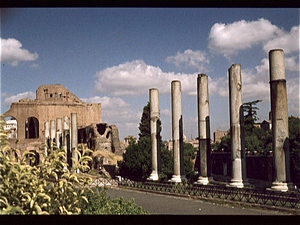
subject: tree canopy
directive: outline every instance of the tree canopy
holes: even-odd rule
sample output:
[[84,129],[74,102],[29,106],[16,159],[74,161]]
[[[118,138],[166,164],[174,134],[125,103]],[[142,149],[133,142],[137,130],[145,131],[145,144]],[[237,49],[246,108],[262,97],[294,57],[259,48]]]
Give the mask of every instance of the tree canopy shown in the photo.
[[[123,155],[123,161],[118,162],[120,176],[126,177],[130,179],[141,180],[148,178],[152,171],[152,164],[151,144],[150,115],[150,103],[148,102],[146,106],[143,108],[143,112],[139,126],[140,133],[138,142],[130,141],[125,153]],[[158,120],[158,129],[157,136],[159,140],[160,152],[160,160],[161,170],[159,174],[161,180],[170,179],[173,173],[173,155],[172,151],[168,150],[162,140],[161,133],[160,135],[162,129],[160,120]],[[190,144],[184,143],[184,160],[185,174],[189,177],[194,173],[193,166],[191,160],[195,158],[195,153],[196,149]]]

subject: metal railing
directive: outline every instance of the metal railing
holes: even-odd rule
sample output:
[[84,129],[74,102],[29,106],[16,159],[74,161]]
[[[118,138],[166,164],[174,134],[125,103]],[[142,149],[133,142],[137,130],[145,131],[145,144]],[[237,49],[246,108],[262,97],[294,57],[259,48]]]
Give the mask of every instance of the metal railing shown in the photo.
[[93,179],[92,183],[88,186],[93,187],[101,187],[114,186],[118,186],[118,180],[114,179],[104,178],[95,178],[97,179]]
[[281,207],[293,209],[300,212],[300,191],[293,191],[283,192],[271,190],[263,189],[246,188],[241,188],[229,187],[225,185],[216,185],[214,184],[202,185],[183,183],[161,182],[148,181],[146,182],[137,182],[129,180],[123,180],[118,182],[118,186],[132,188],[136,189],[149,191],[157,193],[166,194],[179,195],[190,196],[207,199],[217,199],[244,203],[251,204],[265,205],[270,206]]

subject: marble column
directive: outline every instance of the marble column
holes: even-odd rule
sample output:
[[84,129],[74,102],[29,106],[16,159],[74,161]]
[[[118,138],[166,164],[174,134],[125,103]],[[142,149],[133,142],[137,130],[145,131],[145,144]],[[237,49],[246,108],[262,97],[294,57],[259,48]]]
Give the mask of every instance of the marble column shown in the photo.
[[272,144],[273,150],[273,156],[275,168],[275,180],[272,184],[271,189],[275,190],[286,191],[289,189],[290,175],[289,139],[288,120],[287,96],[286,83],[285,66],[285,62],[284,51],[280,49],[276,49],[269,52],[270,81],[271,106],[272,120],[272,130],[273,140]]
[[77,120],[77,113],[71,113],[71,146],[72,158],[74,158],[76,162],[77,160],[78,162],[78,154],[74,151],[77,150],[78,144],[78,137]]
[[45,141],[44,139],[45,143],[45,154],[47,157],[48,153],[47,155],[48,151],[48,148],[50,148],[49,144],[50,134],[50,129],[49,122],[45,122],[44,125],[45,129],[44,131],[45,137]]
[[160,116],[159,107],[159,93],[158,89],[154,88],[149,90],[150,102],[150,115],[151,121],[150,119],[151,138],[152,158],[152,172],[149,177],[148,180],[157,180],[159,179],[158,174],[158,151],[160,151],[160,149],[158,149],[158,144],[159,140],[157,138],[157,128],[158,130],[157,123],[158,121]]
[[232,177],[230,185],[235,187],[242,188],[244,187],[243,180],[242,159],[243,151],[244,151],[242,142],[244,141],[244,136],[243,128],[244,130],[243,111],[243,103],[242,88],[241,65],[237,64],[233,64],[229,70],[229,90],[230,112],[230,121],[231,143],[231,149],[232,171]]
[[173,151],[174,169],[174,173],[170,181],[175,182],[181,182],[185,180],[184,169],[184,162],[183,141],[183,131],[182,110],[182,105],[181,86],[181,82],[177,80],[173,81],[172,80],[171,87],[172,109],[172,127],[173,147]]
[[55,140],[56,130],[55,120],[50,120],[50,147],[52,151],[53,147],[53,144]]
[[66,116],[64,117],[63,126],[63,144],[62,142],[64,148],[68,149],[67,142],[67,135],[70,135],[70,120],[68,116]]
[[56,142],[57,148],[61,148],[62,146],[62,120],[61,118],[57,118],[56,121],[56,127],[57,125],[56,134]]
[[66,149],[67,153],[66,159],[67,163],[71,166],[71,157],[72,157],[70,153],[71,153],[70,138],[70,118],[67,116],[64,117],[63,126],[63,136],[62,144],[65,149]]
[[197,80],[197,87],[198,109],[198,125],[199,143],[200,163],[199,172],[200,176],[198,178],[197,183],[205,185],[209,184],[209,180],[212,180],[211,173],[211,159],[210,130],[210,126],[209,103],[208,79],[208,77],[206,74],[199,74]]

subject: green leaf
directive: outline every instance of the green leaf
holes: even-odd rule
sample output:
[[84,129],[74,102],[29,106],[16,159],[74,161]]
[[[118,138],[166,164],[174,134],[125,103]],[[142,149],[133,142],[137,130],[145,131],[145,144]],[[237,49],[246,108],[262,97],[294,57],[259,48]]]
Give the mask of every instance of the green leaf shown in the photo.
[[8,214],[25,214],[23,210],[22,211],[21,207],[17,206],[13,207],[14,206],[8,206],[5,210],[1,211],[1,214],[5,214],[3,215]]

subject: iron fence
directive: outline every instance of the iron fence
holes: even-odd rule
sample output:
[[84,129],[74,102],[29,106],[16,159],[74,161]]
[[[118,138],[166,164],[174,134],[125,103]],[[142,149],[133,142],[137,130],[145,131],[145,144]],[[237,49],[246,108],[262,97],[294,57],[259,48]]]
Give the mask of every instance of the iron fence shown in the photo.
[[102,178],[95,178],[97,179],[93,179],[92,184],[91,182],[90,187],[101,187],[114,186],[118,186],[118,181],[114,179]]
[[280,207],[291,208],[300,212],[300,191],[293,191],[283,192],[271,190],[264,189],[244,188],[239,188],[231,187],[224,185],[213,185],[215,184],[202,185],[183,183],[161,182],[148,181],[146,182],[137,182],[129,180],[123,180],[118,182],[118,186],[132,188],[149,191],[157,193],[177,195],[182,195],[208,199],[217,199],[252,204],[266,205],[271,206]]

